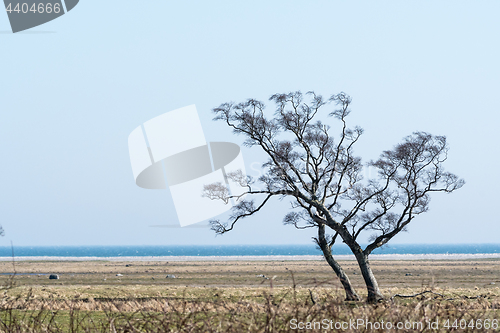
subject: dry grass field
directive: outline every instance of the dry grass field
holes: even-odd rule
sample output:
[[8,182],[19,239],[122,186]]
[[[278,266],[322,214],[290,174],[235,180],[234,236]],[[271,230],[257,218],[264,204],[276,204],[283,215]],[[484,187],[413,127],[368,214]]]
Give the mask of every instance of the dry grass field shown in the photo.
[[[78,262],[37,262],[21,261],[15,263],[16,275],[12,278],[13,266],[11,262],[0,262],[0,285],[2,285],[0,305],[0,332],[247,332],[277,332],[300,331],[320,332],[329,331],[358,332],[387,331],[380,327],[380,321],[415,325],[411,329],[402,327],[399,331],[433,331],[437,332],[462,331],[492,331],[494,320],[500,320],[500,260],[489,260],[437,261],[373,261],[372,266],[387,301],[376,305],[344,302],[339,282],[327,264],[322,261],[285,261],[149,262],[124,262],[102,261]],[[366,295],[356,263],[351,260],[342,263],[361,296]],[[372,321],[372,326],[335,326],[354,320]],[[424,291],[429,292],[412,298],[390,297],[396,294],[411,295]],[[48,274],[59,274],[59,280],[50,280]],[[437,329],[431,329],[430,323],[437,323]]]

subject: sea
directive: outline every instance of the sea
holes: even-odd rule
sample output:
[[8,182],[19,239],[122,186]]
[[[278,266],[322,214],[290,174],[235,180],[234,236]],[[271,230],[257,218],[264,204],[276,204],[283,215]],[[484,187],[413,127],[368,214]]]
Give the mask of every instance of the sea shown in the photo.
[[[256,256],[316,256],[321,255],[321,251],[313,244],[305,245],[199,245],[119,246],[0,246],[0,257],[76,257],[153,257],[176,256],[201,257]],[[395,254],[399,255],[438,254],[500,254],[500,244],[393,244],[375,250],[372,254]],[[343,245],[334,245],[332,252],[336,255],[351,255],[349,248]]]

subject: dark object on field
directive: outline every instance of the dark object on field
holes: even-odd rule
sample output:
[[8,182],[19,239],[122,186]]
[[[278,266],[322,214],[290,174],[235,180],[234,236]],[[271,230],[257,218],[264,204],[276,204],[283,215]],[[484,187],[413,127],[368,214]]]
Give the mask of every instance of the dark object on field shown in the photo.
[[412,274],[410,273],[406,273],[405,276],[412,276]]
[[131,264],[126,264],[125,268],[126,267],[131,267],[133,265]]
[[57,279],[55,280],[59,279],[59,276],[57,274],[50,274],[49,279]]

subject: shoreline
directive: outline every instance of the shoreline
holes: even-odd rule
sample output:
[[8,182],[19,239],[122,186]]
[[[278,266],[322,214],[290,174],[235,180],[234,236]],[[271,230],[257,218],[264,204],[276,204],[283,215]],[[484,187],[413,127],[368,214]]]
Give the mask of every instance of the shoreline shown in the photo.
[[[320,261],[324,260],[322,255],[270,255],[268,256],[134,256],[112,257],[73,257],[51,256],[24,256],[14,257],[14,261],[114,261],[118,262],[123,261],[149,261],[184,262],[205,261],[209,262],[226,261]],[[379,260],[393,260],[397,261],[414,260],[465,260],[488,259],[500,259],[500,253],[476,253],[474,254],[376,254],[370,255],[370,260],[374,261]],[[346,261],[355,261],[354,255],[337,255],[335,260]],[[0,262],[13,261],[13,257],[0,257]]]

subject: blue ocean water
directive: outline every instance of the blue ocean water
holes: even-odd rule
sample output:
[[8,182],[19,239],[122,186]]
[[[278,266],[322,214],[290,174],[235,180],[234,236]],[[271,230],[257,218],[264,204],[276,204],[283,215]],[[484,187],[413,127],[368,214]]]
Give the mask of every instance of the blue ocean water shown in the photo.
[[[38,256],[71,257],[98,257],[161,256],[258,256],[281,255],[321,255],[321,251],[313,244],[308,245],[235,245],[205,246],[201,245],[185,246],[14,246],[14,257],[34,257]],[[486,253],[500,253],[500,244],[396,244],[377,249],[372,253],[376,254],[463,254]],[[334,245],[333,252],[338,255],[351,254],[350,250],[344,245]],[[9,257],[13,254],[11,247],[0,247],[0,257]]]

